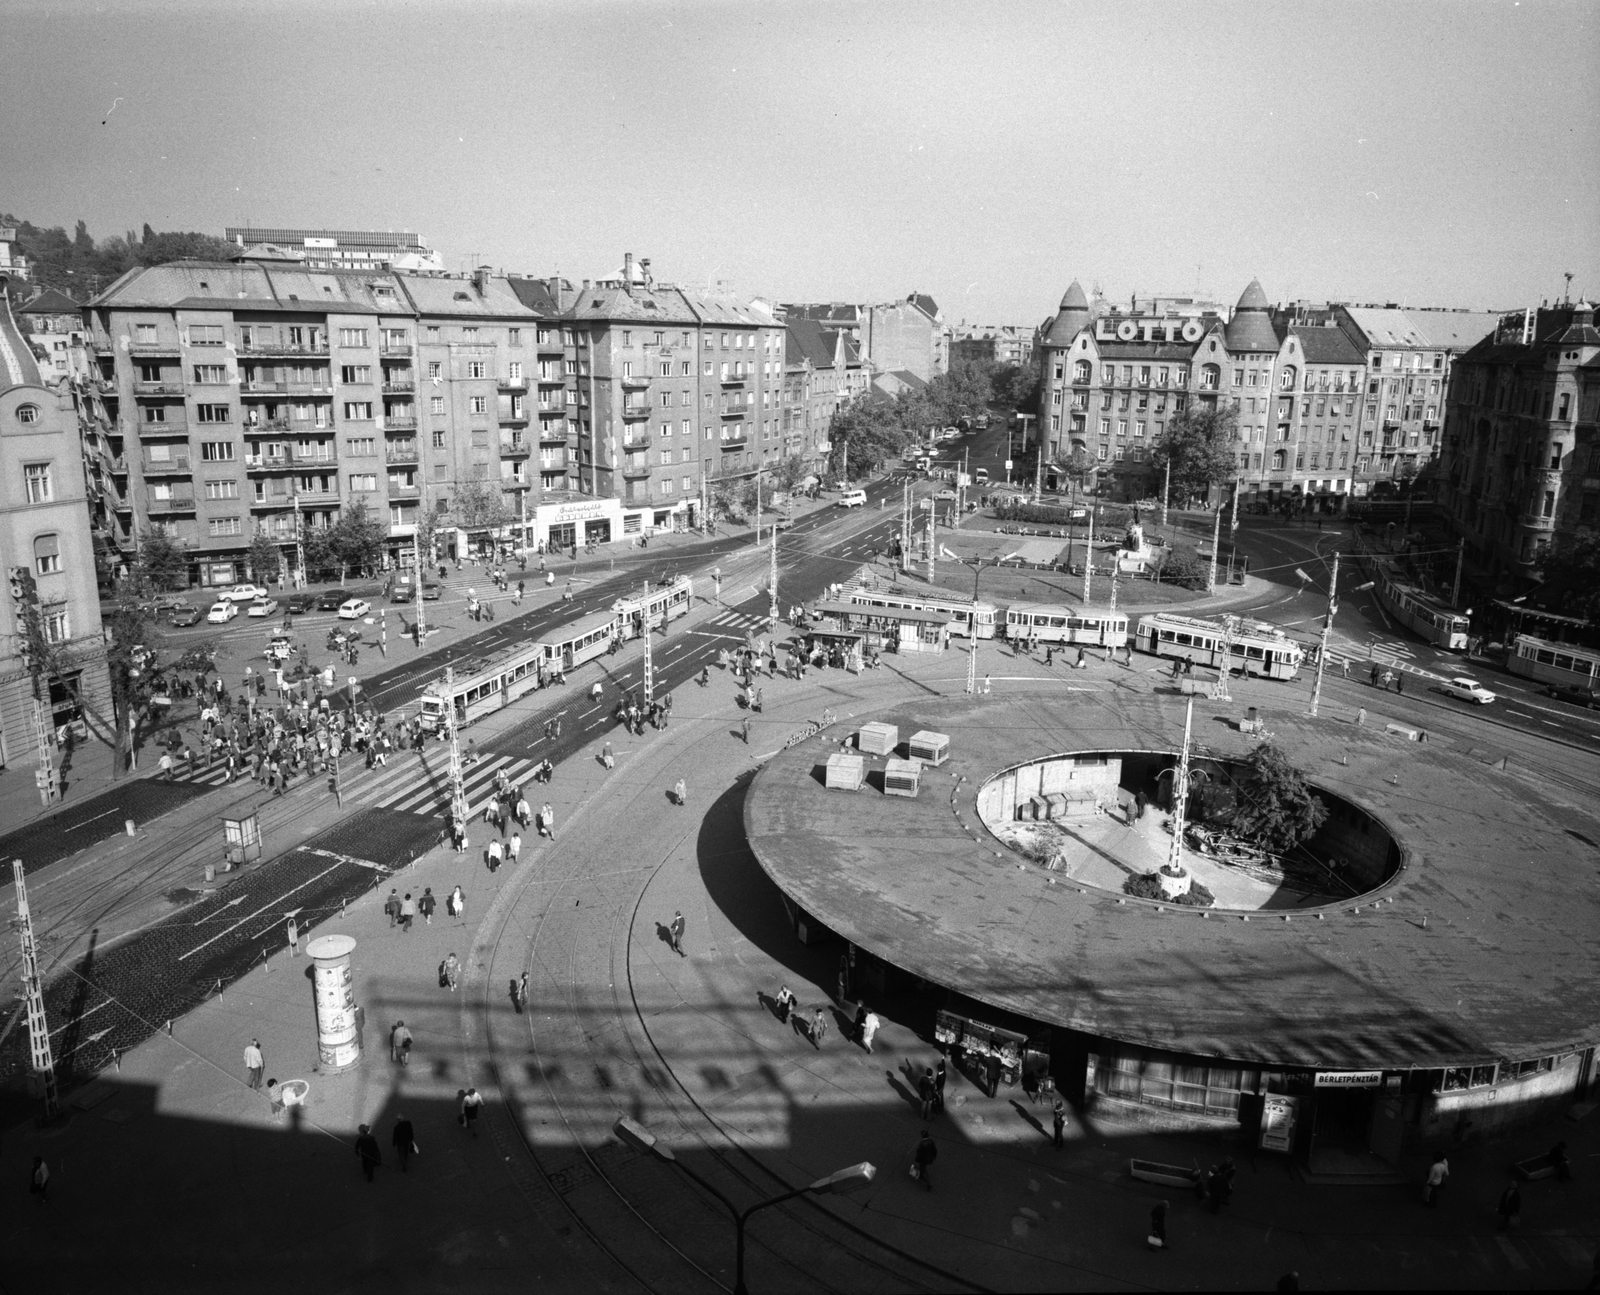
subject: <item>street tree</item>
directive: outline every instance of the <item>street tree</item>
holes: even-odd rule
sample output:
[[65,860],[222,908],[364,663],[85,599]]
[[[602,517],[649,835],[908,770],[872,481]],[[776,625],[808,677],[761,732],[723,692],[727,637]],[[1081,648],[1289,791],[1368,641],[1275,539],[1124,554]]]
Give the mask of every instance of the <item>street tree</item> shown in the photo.
[[328,540],[332,556],[339,565],[341,577],[352,571],[370,573],[378,566],[386,530],[369,511],[364,501],[358,500],[341,510],[340,519],[328,531]]
[[509,516],[499,484],[483,480],[473,480],[461,483],[457,488],[449,510],[449,520],[462,530],[472,532],[498,529],[508,521]]
[[148,529],[140,532],[137,557],[133,572],[138,586],[144,591],[167,592],[184,586],[187,582],[188,558],[164,530]]
[[279,545],[263,530],[258,529],[251,542],[248,553],[248,564],[255,583],[266,585],[278,579],[282,566],[282,554]]
[[1052,462],[1058,473],[1071,483],[1074,497],[1086,488],[1096,469],[1096,463],[1082,446],[1058,448]]
[[1024,413],[1036,413],[1041,376],[1037,365],[998,364],[989,375],[993,401]]
[[1573,537],[1560,540],[1546,549],[1538,563],[1545,589],[1554,600],[1556,610],[1563,614],[1600,622],[1600,536],[1593,532],[1583,532]]
[[1312,836],[1328,817],[1327,807],[1308,787],[1299,772],[1275,744],[1268,742],[1257,747],[1252,753],[1241,776],[1237,778],[1231,826],[1241,837],[1281,856]]
[[1237,465],[1235,442],[1237,431],[1237,413],[1231,408],[1211,408],[1190,404],[1183,412],[1170,419],[1165,432],[1152,447],[1152,461],[1156,468],[1163,470],[1167,461],[1171,462],[1171,493],[1173,498],[1187,501],[1208,495],[1214,485],[1235,477]]

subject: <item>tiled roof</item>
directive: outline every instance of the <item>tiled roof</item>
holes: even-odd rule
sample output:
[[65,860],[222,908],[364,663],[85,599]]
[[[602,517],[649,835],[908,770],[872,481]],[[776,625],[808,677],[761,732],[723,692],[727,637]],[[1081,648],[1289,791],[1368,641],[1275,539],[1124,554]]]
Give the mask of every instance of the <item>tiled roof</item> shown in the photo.
[[522,304],[540,316],[554,318],[561,313],[559,303],[550,290],[550,281],[510,276],[507,282]]
[[1264,311],[1269,309],[1269,303],[1258,279],[1252,279],[1237,303],[1236,310]]
[[1461,351],[1492,334],[1498,326],[1500,314],[1488,312],[1459,311],[1409,310],[1404,312],[1414,329],[1424,337],[1424,345],[1443,350]]
[[1311,364],[1365,365],[1365,356],[1341,329],[1334,327],[1311,327],[1291,326],[1289,332],[1300,344],[1305,362]]
[[797,364],[808,359],[814,369],[827,369],[833,367],[835,360],[835,345],[836,331],[824,329],[817,320],[791,317],[786,322],[786,362]]
[[1282,342],[1271,320],[1269,304],[1258,280],[1253,279],[1241,296],[1233,314],[1225,329],[1226,344],[1230,353],[1237,354],[1249,352],[1276,352]]
[[20,315],[43,314],[78,314],[81,309],[80,304],[66,294],[57,289],[49,288],[31,301],[19,306],[16,313]]
[[566,317],[578,321],[586,320],[649,323],[698,324],[699,317],[678,289],[634,287],[631,293],[619,285],[612,286],[592,285],[579,291],[576,299],[566,313]]
[[910,303],[914,305],[931,319],[937,322],[939,314],[939,308],[933,298],[925,294],[913,293],[909,298]]
[[533,318],[533,312],[522,303],[503,277],[488,277],[481,293],[471,278],[418,275],[382,276],[399,284],[421,315],[440,316]]
[[43,386],[40,373],[29,343],[21,331],[13,315],[8,297],[0,291],[0,392],[19,386]]

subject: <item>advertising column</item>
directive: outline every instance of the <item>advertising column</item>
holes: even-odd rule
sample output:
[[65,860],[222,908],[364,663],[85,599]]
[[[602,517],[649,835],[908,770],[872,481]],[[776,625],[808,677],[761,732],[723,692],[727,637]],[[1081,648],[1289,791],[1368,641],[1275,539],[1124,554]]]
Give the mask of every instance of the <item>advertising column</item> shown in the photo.
[[314,998],[317,1026],[320,1069],[325,1073],[339,1072],[354,1065],[360,1060],[361,1045],[357,1025],[357,1010],[354,998],[351,954],[357,943],[352,937],[335,934],[321,937],[307,944],[307,952],[313,961]]

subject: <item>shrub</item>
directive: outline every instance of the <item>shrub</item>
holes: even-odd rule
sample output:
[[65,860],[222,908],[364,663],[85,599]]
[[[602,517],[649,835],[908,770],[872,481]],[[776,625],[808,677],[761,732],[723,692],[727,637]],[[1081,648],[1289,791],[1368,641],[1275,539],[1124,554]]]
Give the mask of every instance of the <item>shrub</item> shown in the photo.
[[1192,877],[1189,892],[1171,898],[1164,896],[1160,886],[1159,873],[1153,871],[1148,873],[1127,876],[1123,884],[1124,893],[1137,898],[1169,902],[1177,906],[1210,907],[1215,903],[1214,894]]

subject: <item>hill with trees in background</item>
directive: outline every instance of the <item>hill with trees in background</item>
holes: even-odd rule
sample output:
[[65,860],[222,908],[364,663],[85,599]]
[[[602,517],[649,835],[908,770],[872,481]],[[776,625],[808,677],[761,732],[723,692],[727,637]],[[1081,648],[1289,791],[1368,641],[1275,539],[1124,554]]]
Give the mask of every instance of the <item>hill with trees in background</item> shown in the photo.
[[121,236],[112,235],[97,242],[90,234],[85,221],[79,220],[70,235],[63,227],[42,228],[8,213],[0,217],[0,224],[17,230],[15,250],[29,262],[33,282],[41,287],[57,289],[85,303],[132,267],[157,265],[182,259],[226,259],[239,249],[222,238],[194,232],[155,232],[147,222],[139,234],[131,230]]

